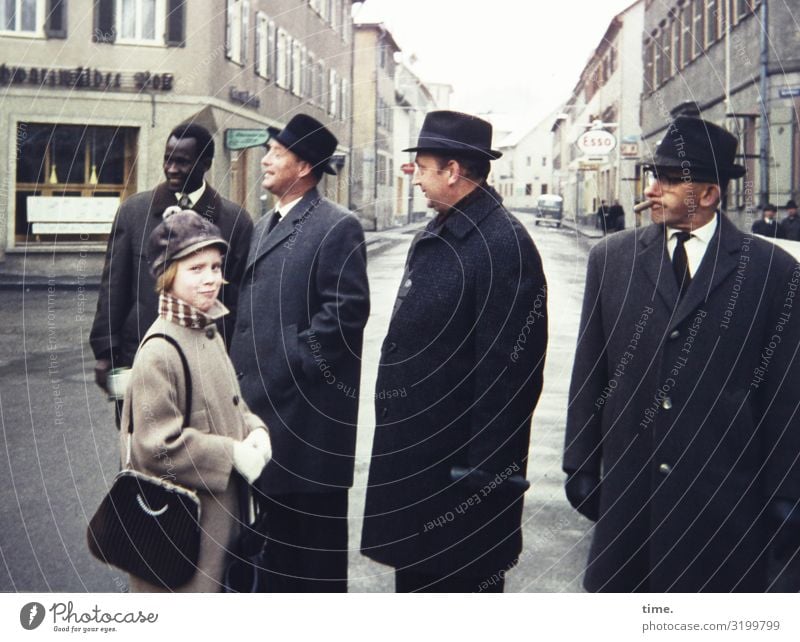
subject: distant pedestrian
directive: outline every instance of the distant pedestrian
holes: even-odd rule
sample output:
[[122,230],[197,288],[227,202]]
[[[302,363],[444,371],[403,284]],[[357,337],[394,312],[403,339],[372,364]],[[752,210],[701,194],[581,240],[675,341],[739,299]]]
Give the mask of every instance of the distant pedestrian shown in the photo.
[[596,212],[596,228],[602,230],[604,236],[606,235],[608,230],[608,207],[606,201],[602,199],[601,203]]
[[624,230],[625,214],[623,207],[620,205],[618,200],[614,200],[614,202],[608,209],[608,230],[614,232]]
[[780,224],[780,230],[783,238],[789,240],[796,241],[800,241],[800,217],[798,217],[798,208],[796,202],[793,200],[788,200],[786,204],[787,215]]
[[773,203],[768,203],[762,207],[763,215],[761,219],[753,223],[752,228],[752,233],[773,238],[783,238],[783,233],[776,219],[777,208]]
[[503,207],[500,195],[486,182],[491,162],[502,154],[491,149],[492,127],[488,122],[467,114],[437,110],[426,115],[416,147],[415,180],[438,215],[413,240],[381,354],[375,395],[376,425],[369,475],[361,549],[365,556],[395,568],[395,587],[398,592],[503,592],[505,572],[515,565],[522,546],[521,523],[532,414],[541,392],[547,337],[547,289],[539,253],[523,225]]
[[567,474],[566,493],[571,505],[596,523],[583,584],[590,591],[627,592],[765,591],[770,584],[769,569],[773,561],[782,569],[800,547],[800,415],[797,411],[797,391],[800,386],[800,302],[794,296],[800,286],[800,266],[785,251],[762,239],[744,234],[718,209],[730,179],[744,176],[744,167],[735,164],[737,139],[724,129],[698,118],[680,116],[671,123],[651,162],[656,176],[644,192],[651,201],[653,225],[612,235],[591,249],[569,401],[563,468]]
[[[220,228],[222,237],[230,245],[223,264],[223,273],[228,284],[223,287],[221,299],[231,310],[235,310],[239,283],[243,272],[253,226],[249,212],[219,195],[204,179],[205,173],[210,169],[214,154],[214,143],[210,133],[196,123],[176,126],[167,137],[163,166],[166,181],[150,191],[135,194],[121,204],[113,224],[108,244],[96,311],[89,339],[96,360],[95,377],[97,385],[106,392],[109,371],[116,368],[129,368],[145,331],[158,316],[158,294],[147,258],[146,243],[153,229],[161,223],[163,212],[170,207],[177,206],[195,211]],[[233,319],[227,319],[221,322],[228,343],[233,327]]]
[[[222,266],[227,245],[218,228],[196,213],[185,209],[168,217],[150,235],[148,252],[158,294],[159,317],[144,331],[143,343],[133,362],[130,386],[125,396],[120,437],[123,461],[128,443],[128,425],[132,416],[134,424],[131,440],[131,461],[133,469],[156,476],[197,492],[201,501],[201,537],[197,573],[179,592],[220,592],[227,553],[239,531],[240,481],[233,471],[252,484],[270,458],[270,441],[264,424],[241,399],[238,383],[221,335],[214,325],[228,311],[217,297],[223,283]],[[191,414],[187,427],[183,427],[188,395],[181,358],[175,346],[156,334],[165,334],[177,342],[187,362],[191,381]],[[145,592],[166,590],[131,576],[130,591]]]

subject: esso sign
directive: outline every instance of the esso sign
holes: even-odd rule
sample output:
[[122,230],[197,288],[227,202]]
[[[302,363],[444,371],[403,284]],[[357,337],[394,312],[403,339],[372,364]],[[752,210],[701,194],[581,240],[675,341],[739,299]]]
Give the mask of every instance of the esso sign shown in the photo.
[[614,135],[604,130],[590,130],[580,135],[576,142],[578,149],[583,153],[587,155],[601,155],[610,153],[616,147],[617,141]]

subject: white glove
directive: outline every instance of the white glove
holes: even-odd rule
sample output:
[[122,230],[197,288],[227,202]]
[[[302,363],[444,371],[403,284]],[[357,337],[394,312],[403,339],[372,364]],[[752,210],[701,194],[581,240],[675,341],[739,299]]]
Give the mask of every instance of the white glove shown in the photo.
[[265,466],[266,462],[262,454],[254,448],[248,445],[244,442],[234,442],[233,447],[233,463],[234,467],[246,480],[250,485],[259,477]]
[[243,444],[256,450],[264,459],[265,464],[269,462],[272,454],[271,443],[267,430],[263,428],[259,428],[254,430],[243,440]]

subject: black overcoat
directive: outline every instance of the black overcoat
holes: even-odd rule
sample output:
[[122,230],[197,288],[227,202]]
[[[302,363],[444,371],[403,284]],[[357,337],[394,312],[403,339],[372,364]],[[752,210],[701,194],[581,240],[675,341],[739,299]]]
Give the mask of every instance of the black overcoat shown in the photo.
[[265,494],[328,492],[350,488],[353,476],[363,330],[369,315],[369,293],[363,228],[357,218],[345,209],[321,197],[317,190],[312,188],[268,234],[272,213],[256,223],[239,299],[237,322],[230,354],[241,382],[242,393],[251,410],[267,423],[274,455],[257,484]]
[[800,421],[797,392],[800,387],[800,302],[795,298],[800,280],[800,268],[788,254],[766,241],[741,232],[724,215],[684,298],[678,302],[678,290],[666,249],[665,228],[655,225],[614,234],[595,246],[590,253],[581,324],[572,378],[563,469],[602,475],[599,520],[595,527],[584,584],[590,591],[763,591],[767,586],[768,523],[764,509],[773,497],[800,498]]
[[[522,494],[503,482],[510,476],[526,476],[531,416],[540,394],[547,338],[546,284],[538,251],[523,225],[502,206],[501,198],[493,189],[484,187],[462,210],[454,208],[440,228],[434,221],[413,241],[388,333],[383,344],[375,395],[376,427],[370,468],[361,553],[379,562],[439,576],[454,574],[483,578],[513,565],[521,549]],[[485,482],[451,482],[451,467],[478,467],[491,475]]]
[[[129,367],[145,333],[158,316],[158,299],[147,253],[149,234],[163,220],[162,215],[166,207],[178,205],[175,196],[163,182],[153,190],[135,194],[121,204],[114,221],[109,239],[99,293],[96,313],[90,335],[90,343],[96,358],[107,358],[113,350],[116,356],[114,367]],[[229,345],[234,325],[239,282],[243,274],[253,228],[252,218],[246,210],[221,196],[207,184],[204,193],[192,208],[220,228],[222,236],[230,244],[223,265],[224,278],[230,283],[222,288],[220,298],[231,312],[219,325]]]

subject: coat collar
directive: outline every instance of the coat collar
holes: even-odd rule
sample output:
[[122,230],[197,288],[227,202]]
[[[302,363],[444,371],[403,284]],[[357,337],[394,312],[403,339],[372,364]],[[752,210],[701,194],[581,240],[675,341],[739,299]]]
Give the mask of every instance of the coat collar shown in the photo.
[[280,244],[294,233],[297,224],[303,219],[311,214],[321,201],[321,196],[315,186],[305,194],[297,204],[291,210],[287,216],[283,217],[273,230],[268,233],[268,226],[271,214],[263,216],[255,225],[249,254],[245,270],[249,269],[253,264]]
[[[203,216],[208,220],[216,224],[220,211],[221,207],[219,194],[206,182],[206,188],[198,202],[193,205],[192,209]],[[178,205],[175,197],[175,193],[169,190],[166,183],[160,183],[153,191],[150,208],[151,215],[160,218],[167,207]]]
[[448,213],[443,224],[437,226],[435,220],[426,228],[430,233],[441,236],[445,229],[458,238],[463,239],[478,227],[483,220],[493,211],[502,207],[502,197],[489,185],[484,183],[474,190],[452,208]]
[[674,328],[690,315],[694,310],[708,299],[712,291],[718,287],[738,265],[737,255],[741,254],[744,235],[725,215],[718,214],[718,225],[714,236],[711,240],[699,268],[683,298],[678,300],[678,288],[673,275],[671,263],[666,248],[666,235],[662,225],[650,225],[643,231],[639,240],[638,263],[651,281],[665,304],[674,312],[669,327]]

